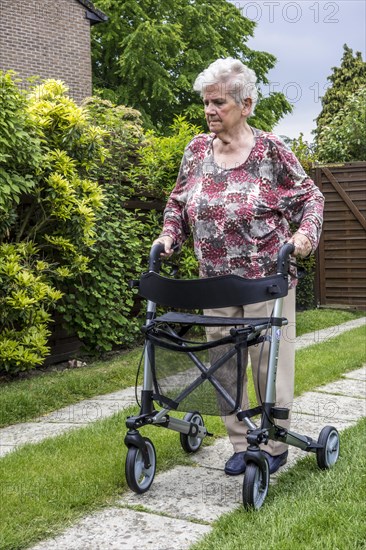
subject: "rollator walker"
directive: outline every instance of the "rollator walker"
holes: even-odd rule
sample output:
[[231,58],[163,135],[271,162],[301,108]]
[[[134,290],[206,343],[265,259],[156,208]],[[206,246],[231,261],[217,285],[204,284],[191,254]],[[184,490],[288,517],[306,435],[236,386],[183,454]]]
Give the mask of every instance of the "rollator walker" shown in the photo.
[[[288,322],[282,315],[283,298],[287,295],[290,260],[294,247],[288,242],[279,250],[276,275],[254,280],[232,275],[228,275],[189,280],[172,278],[160,275],[162,244],[154,245],[150,251],[149,270],[143,274],[137,283],[140,295],[147,300],[146,324],[141,328],[145,335],[143,380],[139,415],[127,417],[125,443],[128,448],[125,466],[126,479],[130,489],[139,494],[146,492],[152,485],[156,469],[156,453],[152,441],[140,434],[139,429],[151,425],[179,432],[181,446],[186,453],[194,453],[199,450],[204,438],[209,435],[202,414],[220,415],[233,414],[247,426],[248,449],[245,455],[246,468],[243,480],[242,501],[246,509],[259,509],[263,504],[268,492],[270,478],[268,462],[260,447],[273,439],[315,454],[319,468],[328,469],[336,463],[340,450],[339,434],[334,426],[326,426],[321,430],[317,441],[281,427],[280,421],[289,418],[289,409],[276,406],[275,390],[277,366],[282,329]],[[265,396],[257,407],[242,410],[241,391],[248,346],[269,344],[268,364],[258,367],[267,369]],[[203,315],[196,310],[253,304],[274,299],[273,313],[267,318],[228,318]],[[223,327],[223,336],[213,341],[204,336],[213,327]],[[171,417],[171,411],[187,413],[183,418]],[[157,316],[157,307],[168,311]],[[256,424],[252,419],[256,416],[260,417]]]

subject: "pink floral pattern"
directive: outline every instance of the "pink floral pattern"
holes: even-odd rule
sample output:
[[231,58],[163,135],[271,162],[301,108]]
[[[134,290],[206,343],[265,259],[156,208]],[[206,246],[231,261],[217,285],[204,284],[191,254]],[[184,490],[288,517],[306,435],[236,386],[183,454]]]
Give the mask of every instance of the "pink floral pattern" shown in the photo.
[[[249,278],[258,278],[275,273],[277,251],[291,236],[290,223],[294,223],[311,241],[313,250],[317,247],[321,232],[324,198],[314,183],[307,175],[294,155],[276,135],[252,128],[255,138],[255,144],[248,158],[243,164],[231,169],[226,169],[215,163],[212,144],[216,134],[199,134],[186,147],[175,187],[168,200],[164,214],[163,234],[171,236],[176,244],[181,245],[192,230],[195,251],[200,267],[200,276],[205,277],[232,273]],[[292,279],[290,287],[296,284]]]

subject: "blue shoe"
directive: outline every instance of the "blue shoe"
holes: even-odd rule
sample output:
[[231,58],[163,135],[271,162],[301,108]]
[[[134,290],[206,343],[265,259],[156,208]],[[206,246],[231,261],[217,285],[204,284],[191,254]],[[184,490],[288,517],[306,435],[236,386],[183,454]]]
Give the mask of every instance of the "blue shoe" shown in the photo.
[[268,453],[265,451],[263,451],[268,461],[270,474],[272,474],[276,472],[279,468],[285,464],[286,464],[288,456],[288,450],[283,453],[279,455],[273,456]]
[[229,475],[239,475],[245,472],[246,467],[245,458],[244,460],[245,454],[245,452],[238,452],[233,454],[231,458],[226,462],[224,469],[225,473]]

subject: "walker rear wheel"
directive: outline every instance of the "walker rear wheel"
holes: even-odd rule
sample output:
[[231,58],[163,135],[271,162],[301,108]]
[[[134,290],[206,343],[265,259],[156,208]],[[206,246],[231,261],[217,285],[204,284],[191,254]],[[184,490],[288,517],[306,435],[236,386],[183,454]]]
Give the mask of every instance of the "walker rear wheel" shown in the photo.
[[243,483],[243,503],[245,508],[258,510],[263,504],[268,492],[270,475],[269,474],[269,468],[267,460],[265,460],[265,468],[264,470],[255,463],[250,461],[246,466],[246,468]]
[[339,434],[335,427],[329,426],[325,426],[321,431],[318,438],[318,443],[323,446],[316,450],[316,455],[318,467],[321,469],[329,469],[335,464],[339,456],[340,444]]
[[156,468],[156,454],[154,446],[150,439],[147,438],[143,438],[147,449],[149,465],[145,466],[144,456],[142,451],[140,448],[133,446],[129,447],[127,454],[125,466],[125,472],[127,483],[130,489],[139,494],[146,492],[150,487],[154,479]]
[[[180,433],[180,442],[183,449],[185,451],[188,453],[192,453],[197,452],[202,444],[203,439],[197,436]],[[204,426],[204,421],[201,415],[197,412],[192,412],[185,415],[183,420],[189,422],[196,424],[200,426]]]

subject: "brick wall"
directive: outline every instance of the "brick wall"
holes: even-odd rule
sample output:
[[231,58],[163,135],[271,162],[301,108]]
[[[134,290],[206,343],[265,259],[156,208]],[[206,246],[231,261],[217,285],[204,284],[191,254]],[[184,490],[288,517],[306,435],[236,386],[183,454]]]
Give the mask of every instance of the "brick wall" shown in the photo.
[[69,95],[79,102],[91,94],[92,86],[90,41],[90,22],[86,17],[86,8],[76,0],[0,0],[0,70],[14,69],[21,78],[27,78],[34,75],[44,78],[53,78],[62,80],[69,86]]

